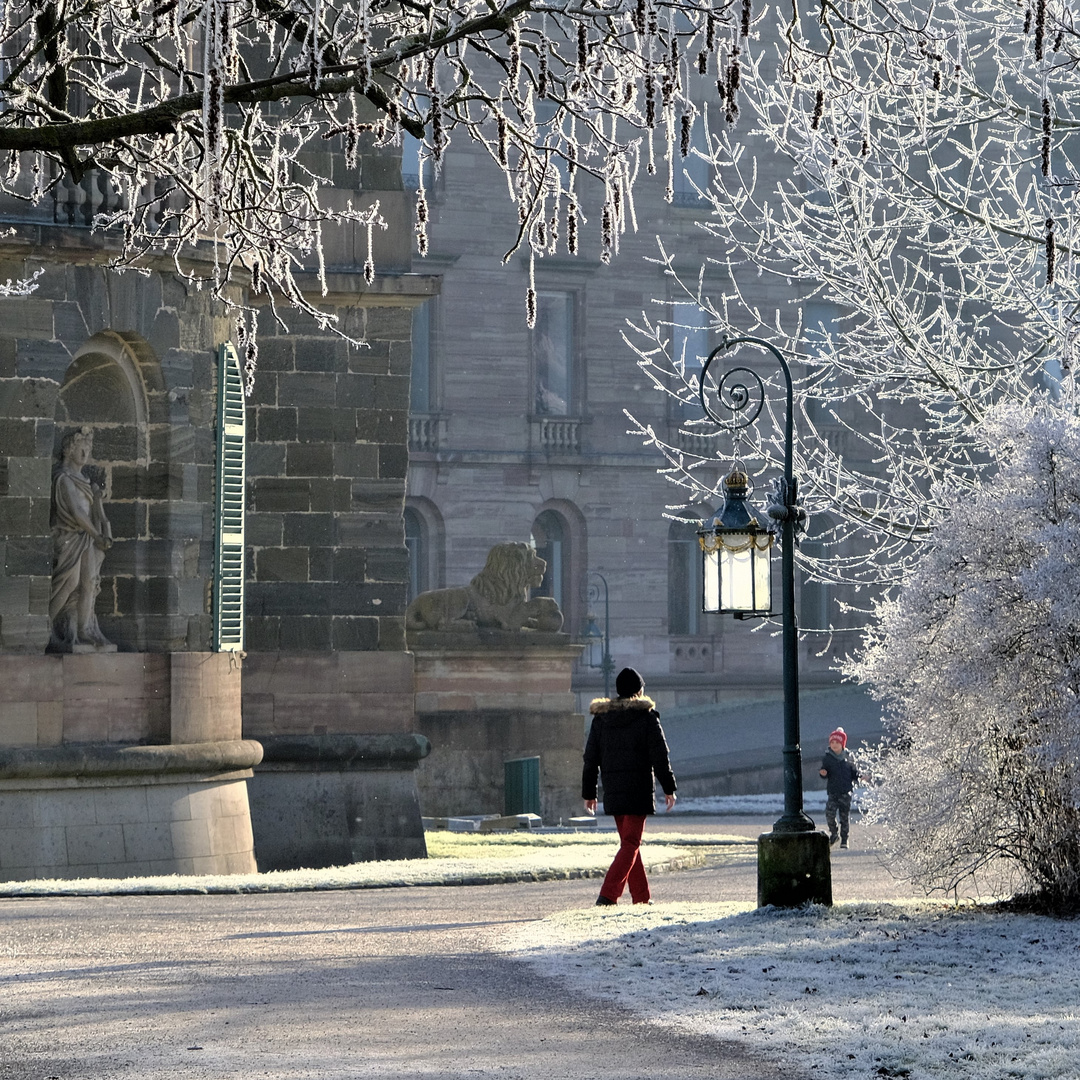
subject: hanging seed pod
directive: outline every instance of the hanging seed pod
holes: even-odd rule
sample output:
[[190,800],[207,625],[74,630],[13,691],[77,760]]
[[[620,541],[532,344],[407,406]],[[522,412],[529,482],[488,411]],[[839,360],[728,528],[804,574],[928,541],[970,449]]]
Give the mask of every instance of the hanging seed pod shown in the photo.
[[1046,239],[1045,243],[1046,251],[1046,281],[1047,285],[1053,285],[1055,276],[1056,252],[1056,244],[1054,230],[1054,220],[1052,217],[1047,219],[1046,224]]
[[1023,29],[1023,33],[1026,35],[1030,33],[1032,24],[1032,17],[1033,13],[1030,7],[1025,11],[1025,19]]
[[1062,47],[1064,31],[1059,29],[1055,37],[1053,45],[1053,50],[1056,52],[1060,52]]
[[661,98],[663,107],[666,108],[670,105],[674,94],[673,84],[670,71],[665,68],[662,73],[661,80]]
[[614,226],[612,208],[610,202],[604,204],[602,216],[601,233],[602,250],[600,258],[605,265],[609,264],[611,259],[611,251],[614,240]]
[[690,113],[683,113],[680,122],[680,156],[685,159],[690,153],[691,142],[692,116]]
[[245,396],[250,397],[253,391],[258,359],[258,346],[253,327],[253,331],[248,340],[245,350],[244,376],[245,380]]
[[646,15],[647,9],[646,0],[637,0],[633,17],[633,24],[636,31],[639,35],[644,35],[646,28]]
[[678,90],[681,84],[680,75],[680,60],[679,41],[673,30],[672,35],[670,53],[670,67],[673,89]]
[[573,255],[577,255],[579,250],[578,239],[578,208],[576,199],[572,198],[568,201],[567,214],[567,249],[569,254]]
[[706,23],[706,38],[705,47],[710,53],[715,51],[716,43],[716,18],[714,12],[710,9]]
[[1042,100],[1042,137],[1041,160],[1041,171],[1043,176],[1048,178],[1050,174],[1052,136],[1052,122],[1050,108],[1050,100],[1045,96]]
[[588,51],[587,30],[586,25],[582,24],[578,26],[577,39],[577,66],[579,71],[584,72],[587,65]]
[[650,5],[648,15],[648,24],[647,29],[649,36],[656,38],[659,32],[658,19],[658,14],[655,6]]
[[432,156],[437,165],[441,163],[446,142],[443,113],[441,105],[441,96],[437,88],[432,90],[431,101],[432,143]]
[[498,136],[498,144],[497,151],[499,164],[505,168],[508,163],[508,124],[505,116],[500,113],[497,120]]
[[557,215],[553,214],[548,223],[548,247],[549,253],[553,255],[556,253],[559,236],[559,220]]
[[1046,23],[1046,0],[1037,0],[1035,19],[1035,29],[1034,50],[1036,60],[1042,60],[1044,55],[1044,47]]
[[868,157],[870,152],[870,143],[868,137],[864,136],[862,140],[861,152],[861,156]]
[[697,64],[697,68],[699,75],[705,76],[708,72],[708,53],[704,48],[698,53]]
[[741,19],[740,29],[741,37],[746,38],[750,33],[752,10],[752,0],[742,0]]
[[539,47],[539,55],[537,89],[537,96],[541,99],[546,99],[549,91],[548,49],[546,35],[544,30]]
[[253,292],[257,294],[262,291],[262,269],[260,261],[257,259],[253,261],[252,270],[252,276],[251,280]]
[[646,103],[645,118],[646,126],[651,129],[655,127],[656,121],[655,80],[651,62],[647,62],[645,80],[645,95]]
[[811,126],[811,130],[818,130],[823,116],[824,98],[824,90],[819,88],[816,93],[814,110],[812,115]]
[[512,86],[516,86],[520,79],[521,67],[520,29],[518,23],[514,22],[508,32],[508,43],[510,67],[509,79]]
[[939,92],[941,89],[941,74],[939,70],[935,69],[932,75],[932,88],[935,92]]
[[531,329],[535,328],[537,315],[537,296],[535,288],[531,286],[527,288],[526,297],[526,315],[527,327]]
[[355,120],[350,120],[346,128],[345,149],[346,164],[349,169],[356,169],[358,162],[359,130]]
[[727,74],[726,101],[726,118],[729,123],[736,123],[739,111],[737,100],[737,94],[741,80],[741,71],[739,61],[739,51],[737,48],[733,50]]

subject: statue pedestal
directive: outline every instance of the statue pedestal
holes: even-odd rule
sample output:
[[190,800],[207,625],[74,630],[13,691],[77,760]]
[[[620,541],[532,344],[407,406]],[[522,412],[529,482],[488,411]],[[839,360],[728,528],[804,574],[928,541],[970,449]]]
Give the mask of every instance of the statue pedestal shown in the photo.
[[240,738],[240,661],[226,653],[122,653],[99,651],[53,655],[0,655],[0,880],[253,872],[256,868],[246,782],[263,753],[259,743]]
[[431,755],[420,763],[416,779],[424,816],[444,817],[465,814],[503,814],[504,761],[526,757],[540,756],[541,815],[546,825],[581,814],[580,790],[586,719],[577,712],[570,688],[572,668],[582,649],[565,634],[477,630],[460,632],[428,631],[409,633],[409,647],[415,658],[416,728],[432,742]]

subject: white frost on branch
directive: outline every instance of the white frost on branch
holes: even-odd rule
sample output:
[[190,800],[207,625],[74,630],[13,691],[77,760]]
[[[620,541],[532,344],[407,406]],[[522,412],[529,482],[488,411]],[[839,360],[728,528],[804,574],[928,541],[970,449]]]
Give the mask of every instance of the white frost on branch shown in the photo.
[[[980,3],[855,0],[840,5],[829,0],[792,22],[792,7],[770,9],[756,21],[763,39],[741,55],[740,126],[735,131],[715,108],[702,154],[713,164],[705,229],[715,250],[697,282],[679,278],[676,255],[662,244],[658,261],[678,298],[699,306],[715,333],[766,337],[793,359],[797,377],[796,467],[810,512],[830,524],[819,559],[801,558],[821,579],[884,586],[901,576],[946,514],[936,494],[941,483],[975,485],[990,465],[976,437],[990,409],[1002,401],[1025,403],[1048,389],[1064,409],[1073,403],[1080,305],[1077,277],[1077,194],[1080,189],[1080,40],[1071,6],[1049,0],[1025,8],[1007,0]],[[671,353],[678,328],[663,322],[633,326],[627,336],[654,383],[686,402],[695,396],[694,365]],[[667,438],[668,467],[687,489],[687,501],[718,499],[696,464],[732,453],[730,440],[718,435],[716,449],[694,455]],[[777,429],[764,418],[751,449],[778,461]],[[690,434],[716,430],[705,424],[685,428]]]
[[1080,898],[1080,421],[1047,403],[1036,407],[1008,404],[988,411],[977,436],[994,472],[973,486],[955,486],[939,493],[946,517],[922,559],[907,576],[897,599],[881,602],[863,655],[848,663],[848,673],[866,684],[885,707],[887,736],[879,750],[865,757],[869,772],[880,781],[872,801],[871,818],[887,821],[890,856],[899,872],[930,889],[955,890],[969,877],[1008,881],[1010,887],[1037,892],[1052,903],[1075,904]]
[[[421,156],[438,168],[453,137],[481,143],[504,170],[519,219],[518,235],[506,237],[511,252],[525,244],[537,258],[555,251],[562,238],[574,254],[582,218],[578,176],[592,175],[604,190],[599,254],[608,259],[633,216],[632,188],[637,174],[641,138],[687,107],[689,56],[716,68],[724,41],[740,36],[740,11],[704,0],[635,0],[574,4],[550,0],[149,0],[34,0],[0,5],[0,156],[0,193],[34,202],[53,194],[81,201],[78,185],[96,183],[107,205],[95,223],[119,236],[119,266],[143,266],[150,257],[171,256],[178,271],[232,305],[238,302],[230,285],[250,280],[253,293],[299,305],[325,325],[333,319],[306,299],[296,278],[301,270],[324,266],[320,239],[329,223],[350,224],[360,236],[385,223],[376,206],[355,207],[326,196],[328,188],[363,189],[363,155],[400,142],[404,131],[421,141]],[[189,258],[202,249],[214,266],[205,276]],[[420,220],[416,239],[426,245],[425,221]]]

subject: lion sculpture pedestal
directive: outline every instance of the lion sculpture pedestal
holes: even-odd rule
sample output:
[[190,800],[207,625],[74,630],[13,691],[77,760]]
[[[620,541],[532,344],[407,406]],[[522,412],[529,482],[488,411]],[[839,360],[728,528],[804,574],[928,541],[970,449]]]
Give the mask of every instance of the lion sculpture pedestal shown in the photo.
[[504,761],[524,757],[540,756],[541,816],[547,825],[580,814],[580,783],[586,720],[576,711],[570,676],[582,649],[561,632],[563,615],[552,598],[529,598],[529,590],[539,585],[547,565],[527,543],[506,543],[492,548],[484,568],[465,588],[436,590],[416,597],[406,613],[408,647],[415,657],[416,729],[429,739],[433,749],[417,770],[417,783],[423,815],[440,817],[504,812]]

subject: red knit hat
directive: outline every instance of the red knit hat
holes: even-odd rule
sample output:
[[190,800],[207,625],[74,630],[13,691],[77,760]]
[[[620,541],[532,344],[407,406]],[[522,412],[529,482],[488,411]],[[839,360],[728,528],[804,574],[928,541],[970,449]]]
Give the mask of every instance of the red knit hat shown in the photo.
[[842,743],[844,748],[846,748],[847,738],[847,732],[841,727],[837,727],[834,731],[830,733],[829,739],[830,743],[834,738],[838,738]]

